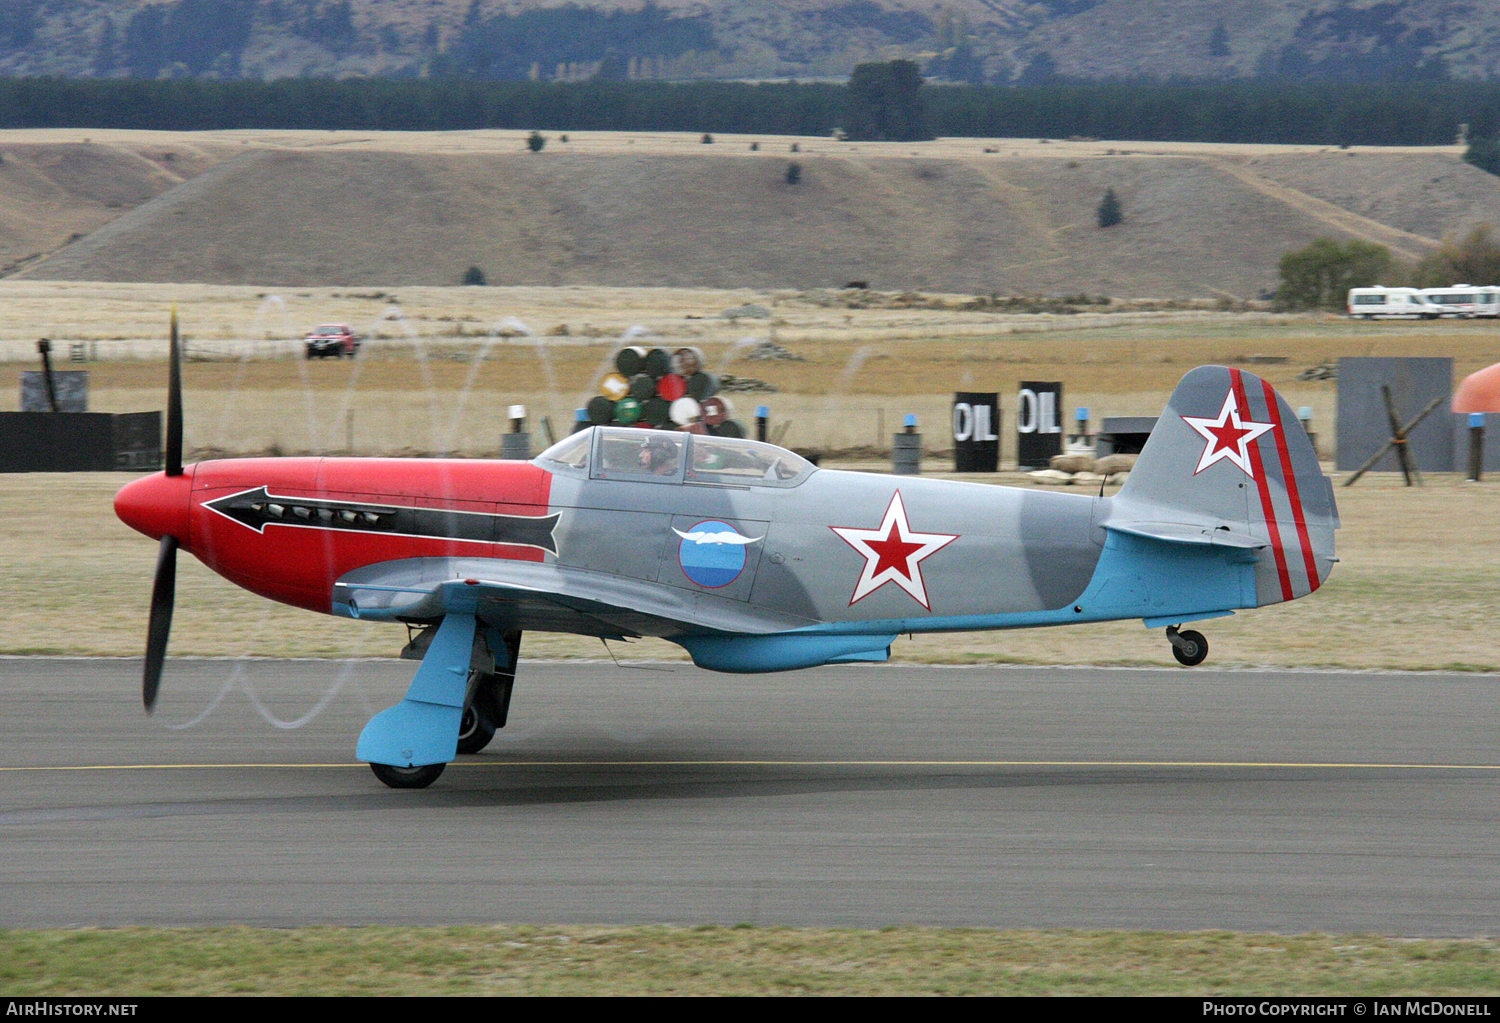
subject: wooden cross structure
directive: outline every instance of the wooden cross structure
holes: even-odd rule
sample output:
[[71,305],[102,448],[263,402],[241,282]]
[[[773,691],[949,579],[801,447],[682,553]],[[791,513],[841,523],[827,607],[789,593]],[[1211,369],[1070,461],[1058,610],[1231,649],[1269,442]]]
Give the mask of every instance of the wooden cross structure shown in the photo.
[[1414,478],[1417,486],[1422,486],[1420,472],[1408,449],[1408,436],[1421,422],[1430,413],[1443,401],[1442,397],[1435,398],[1415,417],[1405,425],[1401,425],[1389,385],[1382,384],[1381,388],[1392,432],[1390,439],[1343,483],[1345,487],[1350,486],[1369,470],[1390,450],[1395,450],[1407,486],[1412,486]]

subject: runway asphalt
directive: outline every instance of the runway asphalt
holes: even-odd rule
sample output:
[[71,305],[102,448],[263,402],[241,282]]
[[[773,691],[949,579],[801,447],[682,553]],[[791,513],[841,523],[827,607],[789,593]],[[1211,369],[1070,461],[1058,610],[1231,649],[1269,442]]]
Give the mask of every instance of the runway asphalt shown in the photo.
[[440,924],[470,922],[695,922],[878,927],[892,924],[1351,932],[1453,937],[1500,933],[1500,677],[1487,675],[1069,668],[847,666],[768,676],[722,676],[682,666],[523,662],[508,727],[484,754],[459,759],[428,791],[389,791],[352,758],[355,739],[368,715],[400,698],[414,665],[395,661],[170,661],[156,717],[139,709],[138,660],[0,659],[0,927],[160,924]]

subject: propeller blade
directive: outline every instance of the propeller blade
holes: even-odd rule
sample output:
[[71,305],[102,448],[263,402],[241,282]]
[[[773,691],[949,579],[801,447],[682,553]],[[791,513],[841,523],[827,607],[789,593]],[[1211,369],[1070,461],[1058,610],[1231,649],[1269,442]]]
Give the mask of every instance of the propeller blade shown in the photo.
[[177,308],[174,303],[171,313],[170,329],[169,386],[166,430],[165,473],[169,477],[183,475],[183,423],[182,404],[181,359]]
[[155,705],[167,647],[175,596],[175,578],[176,556],[179,544],[176,536],[164,535],[161,539],[151,601],[143,678],[143,704],[149,713]]

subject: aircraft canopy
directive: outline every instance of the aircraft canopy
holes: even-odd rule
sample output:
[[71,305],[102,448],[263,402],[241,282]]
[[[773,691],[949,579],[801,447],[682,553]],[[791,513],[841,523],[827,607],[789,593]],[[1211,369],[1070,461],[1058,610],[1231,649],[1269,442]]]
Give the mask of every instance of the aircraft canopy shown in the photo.
[[536,457],[550,469],[562,468],[597,479],[630,479],[639,482],[689,483],[717,485],[795,487],[817,468],[806,459],[786,449],[760,441],[668,431],[652,431],[630,428],[596,427],[566,437]]

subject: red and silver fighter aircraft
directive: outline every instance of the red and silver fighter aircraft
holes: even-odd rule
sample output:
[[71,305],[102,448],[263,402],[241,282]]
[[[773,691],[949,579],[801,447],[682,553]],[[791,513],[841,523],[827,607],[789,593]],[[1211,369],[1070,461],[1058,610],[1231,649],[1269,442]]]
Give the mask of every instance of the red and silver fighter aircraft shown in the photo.
[[655,635],[682,645],[700,667],[727,672],[771,672],[825,664],[886,660],[898,634],[1064,625],[1132,618],[1165,630],[1174,654],[1186,666],[1203,661],[1208,642],[1183,624],[1308,595],[1331,571],[1338,520],[1332,488],[1300,423],[1267,382],[1237,369],[1206,366],[1183,377],[1127,481],[1113,498],[817,468],[792,452],[765,443],[684,433],[599,427],[576,433],[529,461],[355,458],[251,458],[183,464],[180,359],[174,315],[165,471],[128,484],[114,501],[121,520],[160,542],[142,687],[148,711],[157,699],[173,604],[176,553],[183,548],[229,580],[268,598],[324,614],[375,622],[401,622],[416,631],[404,654],[422,660],[404,700],[370,719],[356,753],[390,787],[426,787],[459,752],[478,752],[506,722],[522,633],[536,629],[618,639]]

